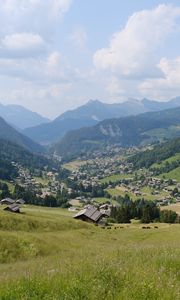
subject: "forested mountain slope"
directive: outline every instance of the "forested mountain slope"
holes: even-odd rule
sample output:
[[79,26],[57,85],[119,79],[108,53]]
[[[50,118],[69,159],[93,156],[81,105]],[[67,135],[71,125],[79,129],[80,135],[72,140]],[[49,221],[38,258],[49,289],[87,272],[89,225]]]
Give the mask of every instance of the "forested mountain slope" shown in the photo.
[[53,162],[43,156],[31,152],[25,149],[25,148],[6,140],[0,139],[0,179],[11,179],[17,176],[17,172],[15,167],[13,163],[17,163],[24,167],[28,168],[30,170],[38,169],[42,169],[46,166],[51,167],[53,166]]
[[30,151],[35,152],[44,152],[44,148],[26,136],[25,136],[16,130],[8,124],[6,122],[3,118],[0,117],[0,139],[3,139],[12,142],[21,146]]
[[53,151],[62,156],[68,158],[74,157],[92,150],[98,149],[102,150],[104,146],[116,144],[122,147],[136,146],[145,143],[150,143],[167,138],[171,138],[180,136],[180,107],[176,108],[157,112],[151,112],[135,116],[131,116],[123,118],[110,119],[102,121],[95,126],[88,128],[83,128],[67,133],[63,139],[53,147],[52,151]]
[[[179,137],[164,143],[161,143],[155,146],[154,149],[150,150],[146,150],[145,152],[141,152],[137,154],[130,158],[129,157],[129,162],[133,163],[134,167],[138,169],[144,167],[148,168],[154,164],[159,164],[159,165],[164,161],[168,162],[166,160],[171,158],[171,163],[172,161],[178,161],[179,159],[179,163],[180,165],[180,137]],[[172,157],[173,157],[175,158],[173,160]]]

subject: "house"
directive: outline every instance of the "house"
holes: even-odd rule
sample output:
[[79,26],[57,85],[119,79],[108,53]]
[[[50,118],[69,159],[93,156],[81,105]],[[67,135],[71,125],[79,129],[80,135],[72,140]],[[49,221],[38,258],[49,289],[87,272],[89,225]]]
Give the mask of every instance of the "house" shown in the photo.
[[2,199],[0,202],[2,204],[10,205],[16,202],[14,201],[16,200],[14,200],[10,198],[4,198],[6,199]]
[[98,223],[105,215],[99,211],[96,207],[89,205],[90,206],[86,206],[88,207],[78,212],[74,217],[76,219],[80,219],[80,220],[94,223]]
[[111,212],[112,205],[110,204],[104,204],[99,207],[101,213],[105,215],[104,216],[106,215],[108,218],[110,216]]
[[15,201],[17,202],[16,203],[21,205],[25,204],[25,201],[23,199],[19,199]]
[[10,205],[3,209],[6,211],[9,211],[15,213],[20,213],[20,205],[15,203],[14,203]]

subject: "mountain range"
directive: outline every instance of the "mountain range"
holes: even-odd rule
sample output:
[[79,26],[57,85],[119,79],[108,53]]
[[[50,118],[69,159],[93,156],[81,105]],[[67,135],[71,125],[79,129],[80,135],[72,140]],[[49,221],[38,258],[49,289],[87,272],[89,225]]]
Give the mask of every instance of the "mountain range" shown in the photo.
[[107,119],[91,127],[87,127],[72,131],[67,133],[62,140],[55,145],[52,149],[52,151],[66,159],[70,159],[97,149],[102,149],[106,146],[115,144],[124,147],[137,146],[141,144],[145,144],[168,138],[180,136],[180,106],[175,108],[156,112],[149,112],[135,116],[131,116],[120,118]]
[[0,116],[8,123],[14,127],[20,129],[24,129],[28,127],[36,126],[40,124],[49,122],[50,120],[44,117],[43,117],[39,114],[30,110],[19,105],[4,105],[0,103]]
[[[23,131],[19,132],[16,128],[8,124],[4,119],[0,117],[0,138],[6,140],[10,141],[25,148],[33,152],[43,153],[46,150],[38,143],[47,144],[54,143],[53,151],[62,156],[70,156],[75,154],[83,153],[92,149],[102,148],[103,145],[116,143],[124,147],[135,145],[139,145],[140,143],[158,139],[166,137],[168,138],[178,135],[180,130],[178,126],[180,113],[179,109],[180,105],[180,97],[167,102],[159,102],[146,99],[140,101],[133,99],[123,103],[115,104],[109,104],[103,103],[97,100],[91,100],[86,104],[73,110],[65,112],[53,121],[33,127],[27,128]],[[22,115],[24,110],[21,106],[15,118],[15,112],[13,115],[17,124],[18,116]],[[36,120],[37,114],[27,110],[29,115]],[[167,110],[168,114],[163,110],[171,107],[171,110]],[[149,111],[150,113],[140,114],[138,113]],[[20,107],[12,105],[11,107]],[[157,110],[160,112],[155,112]]]
[[130,99],[126,102],[120,103],[109,104],[101,102],[98,100],[90,100],[88,103],[73,110],[68,111],[64,113],[51,122],[44,124],[25,129],[24,132],[27,136],[39,143],[44,144],[49,144],[54,143],[61,139],[68,131],[84,127],[88,127],[93,126],[106,119],[123,117],[131,115],[136,115],[147,112],[152,111],[157,111],[166,109],[173,108],[180,106],[180,97],[171,100],[167,102],[159,102],[151,100],[145,99],[140,101],[135,99]]
[[15,129],[7,123],[4,119],[0,117],[0,139],[2,139],[6,141],[9,141],[18,145],[32,152],[41,153],[42,153],[45,151],[43,147],[26,136],[22,134]]

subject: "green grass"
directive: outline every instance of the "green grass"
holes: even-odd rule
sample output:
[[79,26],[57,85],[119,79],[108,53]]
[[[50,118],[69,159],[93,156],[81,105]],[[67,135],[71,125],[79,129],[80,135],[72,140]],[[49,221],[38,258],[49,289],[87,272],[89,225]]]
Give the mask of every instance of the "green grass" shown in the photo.
[[119,175],[114,175],[107,177],[104,178],[99,181],[102,183],[117,182],[120,180],[129,178],[133,178],[133,175],[131,174],[117,174]]
[[74,160],[76,161],[72,161],[63,165],[64,168],[70,171],[77,171],[79,168],[87,163],[87,161],[86,161]]
[[177,204],[173,204],[166,206],[162,206],[162,208],[160,209],[165,210],[170,210],[174,211],[178,214],[180,215],[180,203],[175,203]]
[[104,197],[100,197],[98,198],[93,198],[93,202],[94,201],[99,204],[102,204],[110,201],[110,199]]
[[160,200],[167,196],[169,196],[169,193],[165,191],[161,190],[160,189],[159,194],[155,195],[153,195],[150,193],[156,190],[154,189],[149,188],[151,187],[143,187],[140,191],[142,192],[144,199],[150,200],[154,201],[152,200]]
[[127,194],[129,195],[132,200],[136,200],[142,196],[136,196],[133,192],[127,191],[129,192],[125,192],[117,188],[113,188],[115,189],[107,189],[108,193],[112,196],[123,196],[123,197]]
[[136,196],[133,192],[129,191],[123,191],[117,187],[112,189],[107,189],[108,193],[112,196],[123,196],[123,197],[127,194],[129,195],[132,200],[136,200],[140,198],[144,198],[146,200],[152,200],[150,201],[156,200],[160,200],[164,198],[165,196],[169,196],[169,193],[164,191],[159,191],[159,194],[155,195],[150,194],[155,190],[148,187],[144,187],[140,189],[141,194],[140,196],[138,195]]
[[82,207],[82,203],[78,200],[76,199],[72,199],[74,200],[70,200],[69,203],[73,206],[78,207]]
[[99,204],[103,204],[109,202],[113,204],[114,205],[118,204],[117,203],[117,201],[107,198],[102,197],[100,198],[93,198],[93,201],[95,201],[95,203]]
[[179,153],[175,155],[170,157],[170,158],[167,159],[158,164],[159,163],[153,163],[155,164],[151,165],[151,167],[156,168],[160,168],[166,165],[167,162],[170,163],[174,162],[178,160],[180,160],[180,153]]
[[52,180],[50,178],[40,177],[34,177],[34,178],[37,182],[42,184],[43,185],[48,185],[48,183]]
[[[108,300],[156,300],[179,300],[180,294],[180,252],[179,225],[158,224],[158,230],[153,227],[157,224],[150,224],[151,229],[143,230],[141,224],[123,225],[115,229],[104,229],[79,221],[74,220],[67,210],[30,207],[25,207],[23,215],[16,215],[0,210],[1,227],[0,232],[0,250],[1,256],[0,271],[0,300],[25,300],[34,299],[73,300],[80,299],[95,300],[99,299]],[[29,225],[35,222],[36,226]]]
[[0,182],[5,183],[7,184],[10,192],[11,193],[15,192],[14,191],[14,184],[9,182],[8,180],[1,180],[0,178]]
[[167,173],[163,173],[158,176],[159,178],[170,179],[174,179],[178,181],[179,183],[180,181],[180,167],[177,168]]

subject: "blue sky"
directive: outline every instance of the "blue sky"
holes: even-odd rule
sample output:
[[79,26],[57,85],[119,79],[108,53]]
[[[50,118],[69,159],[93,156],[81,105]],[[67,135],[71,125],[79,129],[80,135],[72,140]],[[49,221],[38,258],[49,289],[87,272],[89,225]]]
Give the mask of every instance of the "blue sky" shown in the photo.
[[180,1],[155,1],[129,0],[125,1],[113,0],[0,0],[0,102],[7,104],[13,103],[22,105],[51,118],[55,117],[68,109],[74,108],[85,103],[90,99],[97,99],[109,103],[125,101],[129,98],[141,99],[145,97],[161,101],[165,101],[180,94]]

